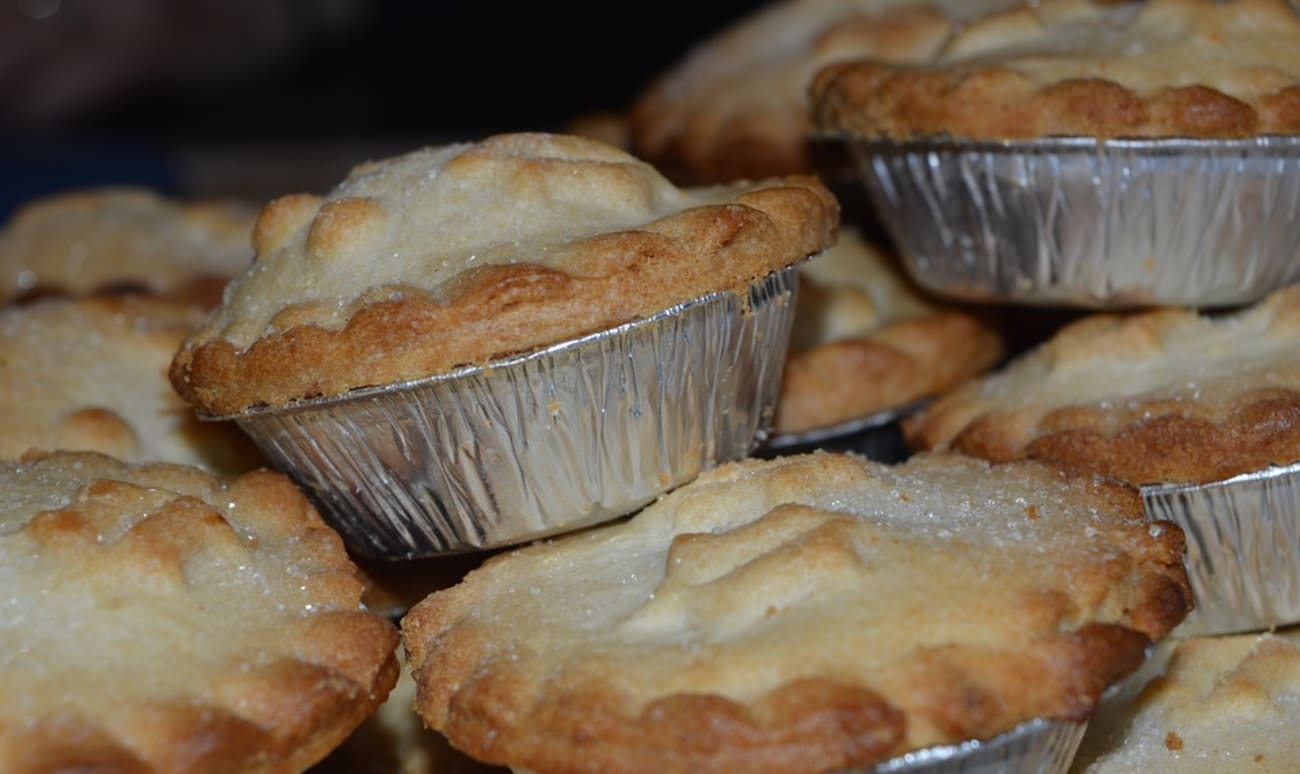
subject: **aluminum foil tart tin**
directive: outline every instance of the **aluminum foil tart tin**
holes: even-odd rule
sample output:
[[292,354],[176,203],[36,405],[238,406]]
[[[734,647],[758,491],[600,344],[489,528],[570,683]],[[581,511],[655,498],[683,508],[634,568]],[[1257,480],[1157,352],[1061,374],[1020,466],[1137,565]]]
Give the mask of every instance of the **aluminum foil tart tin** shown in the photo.
[[970,300],[1104,308],[1151,305],[1211,306],[1250,303],[1300,277],[1300,136],[1269,136],[1234,140],[1050,138],[1026,141],[982,142],[941,139],[901,142],[848,139],[872,201],[903,255],[906,268],[920,284],[940,294]]
[[1005,733],[987,740],[972,740],[958,744],[925,748],[884,761],[871,768],[841,774],[992,774],[1066,774],[1086,729],[1086,723],[1037,719],[1024,723]]
[[875,461],[892,464],[905,460],[910,455],[901,430],[901,419],[916,412],[924,405],[926,401],[919,401],[908,405],[884,410],[833,425],[795,433],[775,434],[769,437],[757,453],[761,458],[810,452],[819,449],[857,453]]
[[232,416],[278,468],[289,474],[315,498],[325,517],[356,553],[379,558],[404,559],[504,546],[576,529],[625,515],[717,463],[746,456],[763,438],[773,415],[793,317],[797,277],[791,267],[754,282],[746,293],[715,292],[634,322],[518,356],[433,377],[275,408],[259,408]]
[[1205,485],[1150,485],[1141,487],[1147,519],[1173,521],[1184,531],[1188,545],[1185,562],[1196,606],[1178,630],[1180,636],[1251,632],[1300,622],[1300,461],[1286,466],[1276,466]]

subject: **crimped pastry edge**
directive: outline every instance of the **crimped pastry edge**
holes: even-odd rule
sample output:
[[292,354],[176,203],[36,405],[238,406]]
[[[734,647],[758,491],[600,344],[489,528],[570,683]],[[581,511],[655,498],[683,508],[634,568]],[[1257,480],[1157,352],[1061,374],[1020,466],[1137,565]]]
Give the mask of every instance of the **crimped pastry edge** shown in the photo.
[[183,397],[213,415],[227,415],[258,405],[280,406],[301,398],[336,396],[356,388],[410,380],[528,350],[614,326],[710,292],[743,288],[751,281],[820,251],[832,241],[839,218],[835,198],[814,178],[786,178],[746,190],[729,203],[685,210],[633,230],[596,236],[562,247],[574,256],[569,273],[526,264],[492,266],[461,275],[451,299],[444,304],[413,288],[376,290],[378,300],[362,307],[338,330],[303,324],[263,336],[242,352],[224,338],[186,342],[169,370],[172,382]]
[[1205,86],[1171,87],[1143,96],[1112,81],[1096,78],[1073,79],[1038,87],[1008,68],[991,67],[967,70],[903,70],[872,62],[848,62],[829,66],[818,73],[811,86],[818,134],[838,137],[903,140],[942,138],[974,140],[1020,140],[1047,137],[1228,139],[1300,133],[1300,84],[1246,102]]
[[[810,86],[815,128],[820,132],[863,139],[911,139],[939,137],[979,140],[1010,140],[1054,136],[1083,136],[1103,139],[1173,137],[1217,139],[1300,133],[1300,81],[1276,88],[1278,79],[1257,87],[1235,85],[1229,93],[1200,83],[1158,85],[1169,76],[1151,67],[1156,85],[1136,91],[1108,78],[1091,76],[1081,67],[1079,76],[1038,83],[1034,78],[996,60],[1001,51],[1017,56],[1026,42],[1021,36],[1025,27],[1035,27],[1040,16],[1059,17],[1067,24],[1098,23],[1108,6],[1125,4],[1098,0],[1090,3],[1057,1],[997,14],[949,43],[950,60],[919,67],[895,67],[872,61],[845,61],[822,68]],[[1134,23],[1159,28],[1186,23],[1204,37],[1220,40],[1222,17],[1203,18],[1215,5],[1194,0],[1147,0],[1143,6],[1129,4],[1139,15]],[[1250,20],[1245,27],[1300,30],[1300,18],[1287,3],[1276,0],[1239,0],[1223,12],[1241,14]]]

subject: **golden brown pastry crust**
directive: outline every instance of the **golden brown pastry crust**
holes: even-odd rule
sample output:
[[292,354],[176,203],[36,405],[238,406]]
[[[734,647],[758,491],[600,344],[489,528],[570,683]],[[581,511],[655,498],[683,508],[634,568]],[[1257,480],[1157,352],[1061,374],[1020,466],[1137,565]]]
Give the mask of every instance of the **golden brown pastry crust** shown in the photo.
[[920,64],[935,56],[961,22],[1017,4],[1016,0],[795,0],[772,5],[743,19],[692,51],[682,62],[661,77],[638,99],[628,117],[632,150],[678,182],[707,183],[779,175],[825,171],[828,154],[809,141],[810,118],[806,87],[821,66],[848,59],[871,58],[897,64]]
[[[833,240],[839,209],[832,195],[813,178],[788,178],[742,188],[679,191],[642,162],[594,141],[556,135],[501,135],[474,145],[418,153],[360,169],[324,204],[310,196],[286,197],[265,207],[254,230],[258,264],[232,286],[223,309],[178,352],[171,371],[172,383],[184,397],[212,414],[230,414],[258,404],[272,405],[424,377],[603,330],[714,291],[744,291],[752,281],[819,251]],[[425,273],[412,271],[423,260],[442,273],[432,288]],[[309,299],[296,302],[258,295],[301,290]],[[405,212],[401,208],[427,194],[424,212]],[[297,264],[306,264],[300,283],[286,279]],[[349,289],[332,293],[331,276]],[[262,315],[252,321],[231,308]],[[437,228],[449,218],[457,231]],[[499,229],[516,229],[514,236],[498,236]]]
[[0,460],[16,460],[32,449],[98,451],[131,462],[171,462],[194,465],[222,473],[243,473],[263,463],[251,441],[232,425],[199,422],[191,407],[176,394],[165,376],[173,354],[203,315],[200,307],[152,297],[107,295],[87,298],[50,298],[0,310]]
[[143,188],[105,188],[73,191],[36,200],[19,210],[0,232],[0,303],[32,295],[64,294],[79,295],[122,288],[149,291],[211,307],[219,301],[222,286],[249,266],[252,256],[250,233],[253,221],[253,209],[226,202],[182,202],[171,200]]
[[1300,285],[1278,291],[1253,308],[1217,319],[1182,310],[1164,310],[1127,315],[1093,315],[1068,326],[1041,347],[1012,363],[1004,371],[970,382],[903,423],[905,434],[913,448],[952,448],[993,461],[1032,458],[1137,484],[1169,482],[1206,483],[1278,464],[1300,461]]
[[988,318],[949,308],[922,295],[880,249],[864,241],[855,230],[844,228],[834,246],[800,268],[801,284],[790,354],[787,358],[773,430],[778,433],[796,433],[827,427],[889,409],[899,408],[947,390],[992,366],[1003,353],[1002,338]]
[[6,599],[0,619],[0,682],[6,694],[0,705],[0,769],[9,772],[66,770],[294,772],[319,760],[381,703],[396,679],[396,633],[391,623],[360,609],[361,588],[340,541],[287,478],[263,470],[226,483],[194,468],[162,464],[132,468],[102,455],[61,453],[0,466],[0,552]]
[[909,139],[944,135],[967,139],[1022,139],[1050,136],[1235,138],[1300,132],[1300,55],[1294,42],[1300,34],[1300,18],[1285,0],[1147,0],[1135,3],[1103,3],[1084,0],[1046,0],[1034,6],[993,16],[969,26],[954,38],[942,56],[924,67],[906,68],[873,61],[843,62],[819,71],[811,87],[816,127],[826,132],[870,139]]
[[705,474],[626,522],[516,551],[490,561],[451,590],[434,594],[405,616],[402,634],[419,688],[417,708],[428,724],[480,760],[551,772],[833,771],[872,763],[917,747],[994,735],[1033,717],[1083,719],[1107,684],[1136,666],[1149,640],[1162,636],[1186,614],[1190,597],[1181,563],[1182,535],[1173,527],[1150,529],[1132,488],[1065,477],[1032,463],[994,467],[957,455],[923,456],[892,469],[847,455],[820,454],[730,464]]

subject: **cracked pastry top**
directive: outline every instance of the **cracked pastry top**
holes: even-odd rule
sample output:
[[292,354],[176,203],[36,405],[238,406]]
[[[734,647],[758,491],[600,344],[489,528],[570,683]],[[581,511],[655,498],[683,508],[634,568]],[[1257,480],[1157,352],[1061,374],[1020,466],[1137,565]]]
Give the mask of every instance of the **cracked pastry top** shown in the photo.
[[1150,682],[1136,700],[1111,714],[1098,716],[1095,729],[1091,724],[1072,770],[1081,774],[1120,774],[1124,772],[1178,771],[1188,774],[1213,774],[1224,771],[1248,771],[1275,774],[1300,770],[1300,754],[1293,734],[1300,722],[1300,631],[1293,629],[1280,632],[1182,640],[1175,645],[1165,673]]
[[986,319],[927,298],[903,274],[890,255],[864,239],[855,228],[842,227],[837,242],[816,259],[799,266],[800,287],[791,342],[774,423],[775,433],[796,433],[834,425],[884,410],[898,408],[947,390],[993,365],[1003,352],[1001,336]]
[[222,473],[240,473],[261,465],[261,457],[240,430],[227,424],[199,422],[191,407],[176,394],[166,376],[174,352],[203,316],[202,309],[189,304],[145,296],[105,295],[82,298],[48,298],[0,310],[0,459],[16,460],[32,449],[99,451],[130,462],[163,461],[194,465]]
[[1256,306],[1231,314],[1208,317],[1190,310],[1168,309],[1124,315],[1103,314],[1086,317],[1062,329],[1054,337],[1000,371],[969,382],[903,423],[906,436],[913,448],[950,448],[995,461],[1030,458],[1137,483],[1206,483],[1300,459],[1300,284],[1275,292]]
[[1051,136],[1235,138],[1300,132],[1300,15],[1287,0],[1137,0],[1119,3],[1084,0],[1044,0],[1036,4],[983,18],[963,28],[935,60],[918,67],[901,67],[878,61],[841,62],[818,73],[812,89],[817,129],[861,138],[901,140],[937,136],[984,140],[1021,139]]
[[954,455],[921,455],[898,467],[881,466],[851,455],[817,454],[724,464],[625,521],[492,558],[453,589],[433,593],[403,619],[403,640],[418,684],[417,709],[429,726],[447,735],[453,745],[484,761],[543,771],[825,772],[865,766],[918,748],[993,736],[1035,717],[1080,721],[1091,713],[1103,688],[1141,663],[1146,646],[1180,621],[1191,602],[1181,561],[1183,534],[1171,525],[1144,523],[1137,493],[1124,485],[1067,477],[1031,462],[997,466]]
[[920,64],[937,55],[960,22],[1017,4],[1016,0],[787,0],[759,10],[705,42],[659,79],[635,102],[628,120],[633,151],[676,180],[705,183],[818,170],[819,163],[807,141],[809,133],[808,85],[820,66],[847,59],[870,58],[901,64]]
[[789,178],[727,188],[676,189],[647,164],[599,142],[561,135],[499,135],[477,143],[427,149],[359,167],[326,198],[294,194],[274,201],[261,211],[254,230],[255,263],[228,288],[224,303],[178,353],[170,373],[178,392],[203,409],[218,415],[419,378],[601,331],[712,292],[746,290],[751,282],[821,250],[833,240],[839,209],[833,197],[813,178]]
[[264,470],[223,481],[194,468],[163,463],[136,467],[93,453],[57,453],[0,465],[0,625],[0,769],[7,771],[301,771],[324,756],[382,702],[397,678],[396,631],[389,622],[360,608],[361,585],[341,543],[288,478]]
[[220,286],[246,269],[252,257],[250,238],[253,210],[228,202],[178,202],[141,188],[105,188],[73,191],[37,200],[20,209],[0,231],[0,301],[47,293],[77,295],[121,288],[142,290],[212,305],[220,297]]

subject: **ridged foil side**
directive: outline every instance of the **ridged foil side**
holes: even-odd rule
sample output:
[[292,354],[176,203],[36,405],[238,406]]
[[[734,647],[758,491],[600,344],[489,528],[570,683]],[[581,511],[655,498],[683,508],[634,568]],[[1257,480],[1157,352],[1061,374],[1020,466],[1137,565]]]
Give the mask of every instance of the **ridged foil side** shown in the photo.
[[920,401],[901,407],[888,409],[833,425],[800,432],[771,435],[756,454],[765,458],[808,453],[818,450],[858,453],[872,460],[891,464],[903,461],[910,455],[901,430],[901,419],[920,410],[927,401]]
[[1141,487],[1147,518],[1175,522],[1186,534],[1187,548],[1185,562],[1196,605],[1177,632],[1182,636],[1251,632],[1300,622],[1300,462],[1282,467],[1274,467],[1206,485],[1157,485]]
[[885,761],[869,769],[842,773],[849,774],[1066,774],[1086,729],[1086,723],[1074,723],[1039,719],[1024,723],[1006,733],[985,741],[974,740],[958,744],[926,748]]
[[904,257],[904,265],[918,282],[935,292],[964,299],[1100,307],[1144,305],[1218,305],[1250,303],[1300,277],[1300,137],[1262,137],[1237,140],[1108,140],[1065,138],[1009,142],[916,141],[907,143],[848,140],[871,198]]
[[353,549],[364,555],[397,559],[496,547],[574,529],[625,515],[719,462],[745,457],[765,434],[772,418],[793,317],[796,274],[787,268],[753,284],[748,293],[716,292],[648,318],[525,355],[437,377],[274,410],[255,410],[233,417],[272,461],[313,495],[324,515]]

